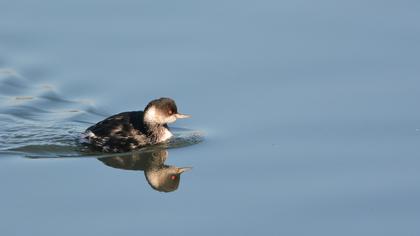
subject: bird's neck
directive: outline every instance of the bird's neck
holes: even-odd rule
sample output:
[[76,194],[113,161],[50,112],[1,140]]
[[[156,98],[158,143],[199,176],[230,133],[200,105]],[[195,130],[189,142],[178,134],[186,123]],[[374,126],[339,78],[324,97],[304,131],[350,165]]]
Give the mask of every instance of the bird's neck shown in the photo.
[[147,136],[151,137],[153,141],[157,143],[165,141],[171,137],[172,137],[172,133],[170,132],[168,127],[167,124],[162,124],[151,122],[145,122]]

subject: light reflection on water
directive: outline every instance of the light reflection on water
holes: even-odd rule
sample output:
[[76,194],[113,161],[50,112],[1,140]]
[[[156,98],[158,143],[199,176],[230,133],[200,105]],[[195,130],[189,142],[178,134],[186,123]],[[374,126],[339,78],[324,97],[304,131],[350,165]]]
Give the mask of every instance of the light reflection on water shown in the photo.
[[[0,235],[113,235],[117,234],[180,235],[279,235],[374,235],[419,234],[419,155],[420,85],[419,78],[419,4],[415,2],[352,1],[344,2],[320,1],[176,1],[124,1],[117,4],[95,1],[73,1],[65,3],[48,0],[38,3],[18,0],[0,4],[0,182],[2,187],[0,222]],[[180,187],[167,195],[150,189],[142,171],[126,171],[103,165],[97,158],[120,167],[124,164],[134,167],[146,160],[135,153],[119,158],[81,152],[75,141],[79,133],[103,118],[123,111],[142,110],[149,100],[162,96],[174,98],[181,110],[193,115],[193,119],[175,123],[178,139],[145,153],[168,150],[170,157],[157,166],[193,166],[194,170],[185,174]]]

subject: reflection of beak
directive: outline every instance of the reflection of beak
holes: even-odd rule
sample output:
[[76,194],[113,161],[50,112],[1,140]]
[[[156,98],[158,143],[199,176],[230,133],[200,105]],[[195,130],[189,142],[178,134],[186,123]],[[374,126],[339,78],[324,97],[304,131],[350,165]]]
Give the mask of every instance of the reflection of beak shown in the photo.
[[182,168],[177,168],[177,173],[180,174],[184,172],[189,171],[193,168],[191,167],[180,167]]
[[175,113],[175,117],[178,119],[189,118],[192,116],[190,115],[189,115],[177,113],[176,115]]

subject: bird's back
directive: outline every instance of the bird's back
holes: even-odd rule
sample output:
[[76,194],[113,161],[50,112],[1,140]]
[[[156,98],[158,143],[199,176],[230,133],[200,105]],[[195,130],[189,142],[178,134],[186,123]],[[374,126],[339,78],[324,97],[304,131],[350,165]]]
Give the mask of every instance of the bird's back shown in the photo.
[[141,124],[143,123],[143,111],[134,111],[130,112],[124,112],[109,117],[88,128],[85,133],[85,138],[88,144],[95,149],[108,152],[126,152],[148,144],[148,140],[144,128]]

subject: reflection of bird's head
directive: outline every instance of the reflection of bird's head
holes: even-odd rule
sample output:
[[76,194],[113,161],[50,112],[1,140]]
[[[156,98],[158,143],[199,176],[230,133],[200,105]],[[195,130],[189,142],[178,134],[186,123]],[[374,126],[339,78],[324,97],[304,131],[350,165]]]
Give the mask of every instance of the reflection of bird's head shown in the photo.
[[175,190],[179,187],[180,176],[182,173],[191,169],[190,167],[183,167],[181,168],[173,166],[169,166],[164,164],[169,153],[165,150],[150,151],[152,152],[134,153],[129,156],[118,156],[102,158],[99,158],[100,161],[109,166],[120,169],[131,170],[144,170],[146,179],[152,188],[158,191],[165,192],[170,192]]
[[[158,151],[152,152],[151,157],[149,164],[145,170],[145,176],[148,182],[153,189],[164,192],[170,192],[175,190],[179,187],[180,176],[182,173],[191,169],[190,167],[183,167],[181,168],[173,166],[164,165],[164,161],[169,153],[165,150]],[[165,157],[163,161],[162,160],[163,157]]]
[[191,167],[184,167],[180,168],[173,166],[169,166],[165,165],[161,168],[157,169],[149,169],[145,170],[145,175],[147,180],[151,187],[155,189],[156,190],[163,192],[170,192],[175,190],[178,188],[180,179],[182,173],[191,169]]

